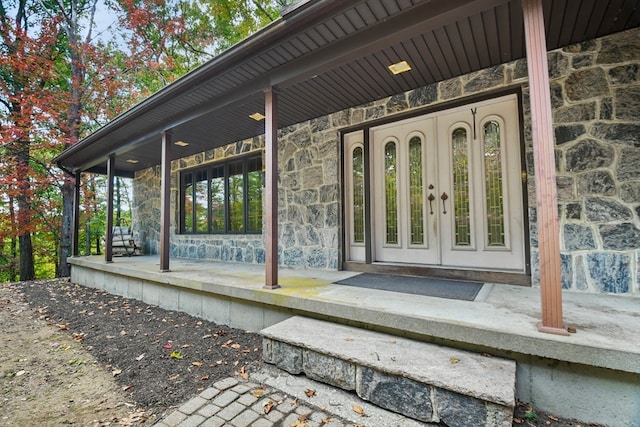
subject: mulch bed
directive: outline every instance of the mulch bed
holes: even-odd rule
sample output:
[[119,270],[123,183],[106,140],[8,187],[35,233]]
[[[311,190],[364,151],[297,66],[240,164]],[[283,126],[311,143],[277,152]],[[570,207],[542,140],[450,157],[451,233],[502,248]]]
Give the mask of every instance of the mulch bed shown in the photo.
[[[219,325],[184,313],[165,310],[136,300],[120,297],[98,290],[70,283],[68,279],[55,279],[13,283],[14,287],[20,291],[40,318],[70,335],[75,340],[81,343],[114,378],[128,398],[135,403],[144,415],[141,420],[155,421],[217,381],[232,376],[246,377],[262,366],[262,340],[259,334]],[[595,426],[536,412],[528,405],[518,402],[514,416],[514,426],[535,426],[580,427]]]
[[180,405],[218,380],[237,375],[244,376],[261,366],[261,338],[258,334],[215,324],[183,313],[165,310],[142,302],[117,296],[101,291],[73,284],[66,279],[57,279],[15,283],[17,287],[41,318],[72,336],[74,340],[78,341],[111,373],[126,395],[149,415],[161,416],[169,409]]

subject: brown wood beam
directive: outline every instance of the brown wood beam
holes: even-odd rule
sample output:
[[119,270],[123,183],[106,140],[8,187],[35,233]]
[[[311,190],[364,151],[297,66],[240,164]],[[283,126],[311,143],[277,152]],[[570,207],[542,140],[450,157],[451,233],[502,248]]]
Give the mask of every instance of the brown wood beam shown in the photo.
[[80,206],[80,196],[81,176],[81,172],[79,171],[75,173],[73,208],[72,239],[72,256],[76,258],[79,254],[79,238]]
[[162,135],[161,160],[161,203],[160,246],[160,272],[170,272],[170,200],[171,178],[171,165],[172,155],[171,151],[172,139],[172,133],[166,130]]
[[280,287],[278,283],[278,142],[277,138],[278,118],[278,98],[276,93],[272,87],[265,91],[265,168],[265,260],[266,267],[265,282],[264,288],[269,289],[276,289]]
[[542,0],[522,0],[525,29],[525,39],[529,79],[536,192],[539,262],[542,321],[537,325],[540,332],[562,335],[569,335],[563,324],[563,317],[559,233],[553,128],[550,94],[546,42]]
[[115,155],[111,154],[108,159],[107,166],[108,191],[107,198],[107,213],[106,217],[107,222],[106,226],[105,261],[109,263],[113,262],[113,252],[112,248],[113,234],[114,190],[115,166]]

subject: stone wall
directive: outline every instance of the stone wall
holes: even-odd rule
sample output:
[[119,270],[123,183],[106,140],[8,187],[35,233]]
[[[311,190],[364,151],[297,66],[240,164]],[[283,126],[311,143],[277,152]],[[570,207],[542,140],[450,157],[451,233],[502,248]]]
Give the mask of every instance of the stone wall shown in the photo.
[[[561,232],[562,282],[564,288],[585,291],[639,294],[640,252],[640,28],[549,52],[552,100],[555,125],[558,195]],[[420,88],[361,106],[279,130],[279,265],[336,269],[340,259],[340,218],[339,129],[417,108],[507,87],[521,87],[523,94],[524,127],[530,227],[532,280],[535,286],[538,282],[538,264],[533,155],[526,60],[519,60]],[[237,143],[173,162],[172,189],[172,256],[256,263],[264,262],[263,236],[213,235],[175,235],[178,171],[204,163],[261,149],[265,144],[261,137]],[[155,254],[158,250],[159,224],[159,168],[138,173],[134,187],[134,220],[146,237],[144,249]]]
[[[568,289],[614,293],[639,293],[640,223],[640,30],[636,29],[551,52],[549,56],[555,139],[556,144],[557,182],[561,235],[562,287]],[[533,282],[538,280],[537,234],[535,230],[535,209],[530,209],[532,248]],[[513,81],[526,80],[526,61],[517,61]],[[527,158],[528,170],[533,172],[533,160],[530,147]],[[531,206],[535,206],[533,182],[529,182]],[[530,130],[529,114],[525,129]],[[528,110],[528,98],[523,105]]]

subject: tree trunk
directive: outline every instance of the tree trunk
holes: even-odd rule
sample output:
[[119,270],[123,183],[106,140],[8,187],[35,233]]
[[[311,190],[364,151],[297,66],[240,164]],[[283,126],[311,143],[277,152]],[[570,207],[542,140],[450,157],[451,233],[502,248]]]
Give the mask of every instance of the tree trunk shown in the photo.
[[64,182],[62,186],[62,219],[60,239],[59,261],[58,268],[58,277],[69,277],[71,268],[66,259],[71,256],[73,231],[73,220],[74,198],[75,183],[73,177],[69,175],[65,175]]
[[28,176],[29,176],[30,141],[25,138],[16,142],[16,168],[21,179],[17,181],[18,194],[16,198],[18,210],[17,215],[17,225],[19,246],[20,262],[20,281],[26,281],[35,279],[34,261],[30,227],[32,219],[31,200],[31,190]]
[[[79,53],[78,28],[77,0],[73,0],[69,3],[70,11],[65,16],[63,28],[69,38],[70,52],[71,80],[69,103],[69,108],[66,125],[68,139],[67,148],[80,139],[80,128],[82,104],[81,98],[85,74],[85,70]],[[66,173],[62,188],[63,201],[59,259],[59,277],[70,277],[70,266],[66,259],[71,256],[73,232],[73,219],[75,184],[74,177]]]
[[31,232],[27,232],[19,235],[20,268],[20,281],[26,281],[35,279],[35,274],[33,252],[31,236]]

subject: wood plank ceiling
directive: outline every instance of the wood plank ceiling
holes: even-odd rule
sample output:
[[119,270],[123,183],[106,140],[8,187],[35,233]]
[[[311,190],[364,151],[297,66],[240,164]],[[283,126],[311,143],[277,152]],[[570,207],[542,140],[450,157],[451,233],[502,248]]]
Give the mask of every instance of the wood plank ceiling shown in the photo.
[[[58,157],[62,165],[73,170],[89,170],[104,173],[107,156],[115,152],[117,174],[125,176],[160,163],[160,132],[171,128],[174,141],[188,141],[190,146],[174,149],[174,157],[187,156],[265,133],[263,123],[248,118],[250,114],[264,109],[263,89],[275,86],[280,94],[279,127],[284,127],[440,81],[525,57],[522,10],[519,1],[493,0],[319,0],[305,3],[285,13],[282,19],[171,85],[122,115]],[[547,0],[544,5],[548,49],[553,49],[635,27],[640,26],[640,7],[637,0]],[[387,66],[404,59],[411,64],[412,71],[398,75],[391,74]],[[126,160],[138,160],[134,165]]]

